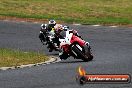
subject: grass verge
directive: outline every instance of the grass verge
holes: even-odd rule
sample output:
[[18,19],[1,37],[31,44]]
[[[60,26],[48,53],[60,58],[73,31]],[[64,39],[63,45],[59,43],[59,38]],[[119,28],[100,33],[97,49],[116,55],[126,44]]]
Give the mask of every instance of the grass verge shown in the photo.
[[25,52],[17,50],[8,49],[2,48],[0,48],[0,67],[3,67],[16,66],[28,64],[31,64],[43,62],[49,59],[48,58],[46,55],[40,53],[32,52]]
[[26,18],[45,19],[51,19],[60,20],[69,23],[73,23],[92,24],[112,24],[123,25],[132,24],[132,5],[131,0],[0,0],[0,16],[8,16],[22,18]]

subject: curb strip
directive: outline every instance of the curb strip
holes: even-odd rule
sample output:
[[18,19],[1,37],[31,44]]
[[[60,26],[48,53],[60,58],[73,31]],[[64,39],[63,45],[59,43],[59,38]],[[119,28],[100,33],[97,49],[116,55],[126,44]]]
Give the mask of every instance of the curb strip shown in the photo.
[[6,67],[0,67],[0,70],[4,70],[15,69],[21,68],[30,67],[36,66],[45,65],[58,62],[61,61],[58,57],[52,56],[48,57],[51,58],[47,61],[34,64],[22,65],[18,66]]

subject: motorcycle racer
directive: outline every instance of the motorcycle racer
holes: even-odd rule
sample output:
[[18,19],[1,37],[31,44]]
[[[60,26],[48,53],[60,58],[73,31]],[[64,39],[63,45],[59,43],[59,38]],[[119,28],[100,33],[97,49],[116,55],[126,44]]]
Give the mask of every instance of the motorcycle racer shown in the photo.
[[[59,48],[60,43],[59,38],[61,37],[60,33],[63,31],[71,30],[69,28],[69,26],[64,26],[60,24],[56,24],[55,20],[49,20],[49,24],[43,24],[42,23],[40,32],[39,37],[42,43],[45,44],[45,41],[47,45],[48,44],[47,48],[49,49],[49,52],[52,52],[54,48],[55,50],[57,49],[53,47],[53,42],[55,44],[56,42],[57,46],[55,46]],[[72,29],[74,35],[78,36],[79,37],[80,37],[77,31]],[[51,39],[50,37],[50,41],[48,35],[47,37],[48,34],[52,35],[53,36],[55,37]]]
[[60,43],[60,50],[59,55],[60,59],[66,60],[69,56],[73,56],[75,58],[79,59],[79,58],[83,60],[84,61],[89,61],[93,59],[93,54],[92,56],[91,49],[89,43],[84,40],[77,35],[76,36],[76,32],[73,30],[68,30],[66,31],[62,31],[61,30],[59,39]]
[[51,47],[51,42],[49,42],[49,39],[45,37],[47,33],[50,34],[54,35],[54,26],[56,25],[56,21],[54,20],[49,20],[49,24],[41,24],[41,28],[40,32],[39,37],[41,41],[42,42],[46,42],[46,40],[48,45],[49,51],[50,52],[52,52],[53,49]]
[[42,24],[41,27],[42,31],[43,29],[49,32],[53,29],[56,24],[56,21],[54,20],[49,20],[49,24]]
[[[60,24],[55,24],[57,23],[53,20],[51,20],[50,19],[49,24],[42,24],[41,27],[40,33],[39,37],[42,43],[45,44],[42,42],[47,42],[48,46],[46,47],[49,48],[49,52],[52,52],[53,48],[53,42],[55,44],[56,42],[57,46],[55,47],[59,47],[60,42],[59,41],[59,33],[64,29],[62,25]],[[50,39],[46,36],[49,34],[53,36],[55,37],[53,38],[49,40]]]
[[[60,31],[56,34],[58,35],[58,40],[63,39],[65,39],[64,35],[65,36],[66,35],[66,31],[71,31],[72,34],[73,32],[73,36],[74,35],[82,39],[83,40],[76,30],[72,29],[73,30],[70,30],[68,26],[63,26],[63,29],[62,29],[56,31]],[[60,45],[61,41],[59,41],[59,45],[60,49],[59,51],[59,55],[60,59],[63,59],[65,60],[70,56],[64,52],[64,51],[60,46]]]
[[52,29],[53,31],[53,29],[56,24],[57,23],[53,20],[49,20],[49,24],[41,24],[41,28],[39,37],[41,41],[44,41],[45,43],[46,40],[44,36],[46,35],[46,32],[50,32]]

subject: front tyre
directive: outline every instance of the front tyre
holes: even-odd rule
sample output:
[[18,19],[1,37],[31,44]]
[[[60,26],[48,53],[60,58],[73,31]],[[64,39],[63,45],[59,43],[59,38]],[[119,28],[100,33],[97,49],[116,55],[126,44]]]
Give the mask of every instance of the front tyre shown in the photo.
[[[93,58],[93,56],[90,51],[90,47],[89,49],[88,46],[85,45],[83,48],[78,44],[76,44],[71,47],[73,48],[71,48],[74,55],[79,58],[80,57],[83,61],[87,62],[92,60]],[[79,46],[81,47],[78,47]]]
[[60,54],[59,55],[59,56],[61,60],[64,59],[65,60],[69,57],[67,53],[63,52]]

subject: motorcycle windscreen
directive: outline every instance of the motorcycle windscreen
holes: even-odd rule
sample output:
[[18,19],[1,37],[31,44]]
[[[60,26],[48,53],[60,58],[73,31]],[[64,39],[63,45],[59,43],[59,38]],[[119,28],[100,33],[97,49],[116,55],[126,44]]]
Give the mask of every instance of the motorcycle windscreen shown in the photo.
[[61,33],[60,31],[60,39],[65,39],[66,35],[66,31],[62,31]]

